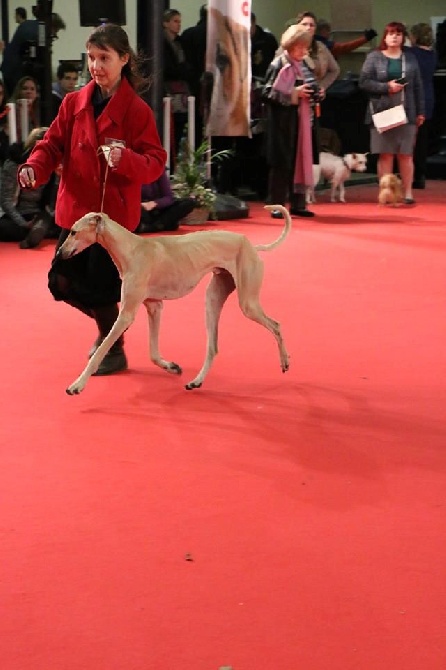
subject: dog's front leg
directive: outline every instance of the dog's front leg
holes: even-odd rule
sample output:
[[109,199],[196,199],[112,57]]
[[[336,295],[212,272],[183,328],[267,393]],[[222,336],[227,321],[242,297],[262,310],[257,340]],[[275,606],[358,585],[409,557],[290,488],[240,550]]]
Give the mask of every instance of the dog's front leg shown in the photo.
[[151,361],[156,365],[164,369],[173,374],[181,374],[182,370],[180,366],[174,362],[165,360],[160,356],[159,349],[159,335],[161,315],[163,307],[163,302],[154,300],[146,300],[144,304],[147,310],[149,325],[149,348]]
[[90,359],[87,365],[81,374],[66,390],[67,394],[72,395],[81,393],[85,386],[89,378],[98,368],[105,356],[113,345],[131,324],[135,318],[136,310],[132,311],[125,310],[121,307],[119,314],[112,328],[101,344]]

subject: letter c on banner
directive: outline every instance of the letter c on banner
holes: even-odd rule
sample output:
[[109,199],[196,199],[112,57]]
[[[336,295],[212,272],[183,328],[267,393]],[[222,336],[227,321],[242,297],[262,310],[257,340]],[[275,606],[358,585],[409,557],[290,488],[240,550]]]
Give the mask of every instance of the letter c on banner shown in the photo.
[[243,16],[245,16],[245,17],[249,15],[249,2],[245,1],[243,1],[241,7]]

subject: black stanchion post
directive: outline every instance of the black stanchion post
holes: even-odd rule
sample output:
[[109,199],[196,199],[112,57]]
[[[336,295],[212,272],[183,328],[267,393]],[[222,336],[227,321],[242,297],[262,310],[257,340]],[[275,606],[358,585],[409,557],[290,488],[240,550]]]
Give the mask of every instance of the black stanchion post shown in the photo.
[[52,14],[53,0],[39,0],[34,10],[35,15],[38,21],[38,35],[36,61],[39,67],[39,80],[41,100],[41,119],[42,125],[49,125],[52,119]]
[[163,60],[163,33],[162,24],[163,14],[168,3],[164,0],[153,0],[149,2],[145,0],[137,0],[137,43],[138,51],[143,51],[147,58],[147,67],[146,74],[151,76],[152,82],[150,88],[143,96],[154,112],[158,130],[161,138],[163,134],[163,71],[164,65]]
[[7,44],[9,41],[9,15],[8,0],[1,0],[0,6],[1,10],[1,36],[4,43]]

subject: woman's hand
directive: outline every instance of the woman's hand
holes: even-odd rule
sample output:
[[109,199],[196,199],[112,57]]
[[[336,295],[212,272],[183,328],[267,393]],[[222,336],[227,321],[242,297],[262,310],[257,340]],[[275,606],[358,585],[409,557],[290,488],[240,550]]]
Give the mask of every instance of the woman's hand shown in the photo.
[[142,201],[141,206],[144,210],[149,211],[153,210],[157,205],[155,201],[149,201],[147,202],[143,202]]
[[112,146],[110,150],[109,157],[109,164],[110,164],[112,168],[117,168],[122,156],[122,148],[118,146]]
[[310,85],[306,84],[302,84],[293,88],[291,94],[291,103],[298,106],[300,98],[310,98],[312,94],[312,89]]
[[33,168],[25,165],[19,169],[18,174],[18,180],[21,187],[27,189],[35,188],[34,187],[36,183],[35,174]]
[[425,116],[423,115],[417,115],[416,120],[416,126],[419,127],[425,122]]
[[404,89],[405,85],[398,83],[396,80],[392,80],[388,82],[388,92],[391,94],[399,93],[400,91]]

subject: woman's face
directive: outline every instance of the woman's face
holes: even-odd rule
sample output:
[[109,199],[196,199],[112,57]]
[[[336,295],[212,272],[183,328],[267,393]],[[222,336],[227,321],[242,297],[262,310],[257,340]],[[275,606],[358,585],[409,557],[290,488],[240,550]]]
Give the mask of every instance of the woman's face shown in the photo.
[[288,54],[293,60],[302,61],[308,53],[308,48],[306,44],[297,43],[288,49]]
[[310,16],[306,16],[300,21],[298,25],[302,26],[307,30],[309,31],[312,36],[315,34],[316,27],[316,23],[314,19]]
[[129,59],[128,53],[121,57],[116,50],[110,48],[106,49],[101,49],[91,44],[87,49],[88,65],[90,74],[92,78],[104,91],[108,92],[116,85],[120,78],[122,69]]
[[37,97],[37,88],[35,82],[31,80],[25,80],[22,85],[19,92],[19,98],[25,99],[29,101],[29,102],[33,102]]
[[400,47],[403,43],[404,37],[403,33],[399,32],[388,32],[385,37],[385,42],[388,48]]
[[164,27],[166,30],[174,35],[178,35],[181,31],[181,15],[177,14],[173,16],[172,16],[170,20],[165,22],[164,23]]

